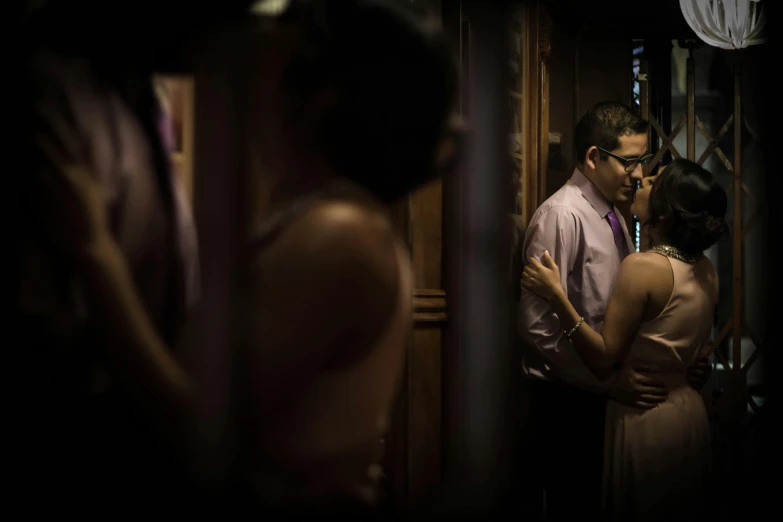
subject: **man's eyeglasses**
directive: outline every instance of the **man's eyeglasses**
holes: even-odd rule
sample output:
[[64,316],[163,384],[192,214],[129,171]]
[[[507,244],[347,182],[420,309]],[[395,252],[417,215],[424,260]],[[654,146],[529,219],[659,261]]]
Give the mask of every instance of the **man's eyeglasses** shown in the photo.
[[653,154],[647,154],[641,157],[629,158],[622,157],[604,149],[596,146],[598,150],[616,159],[623,165],[625,172],[630,173],[634,171],[638,165],[646,166],[654,156]]

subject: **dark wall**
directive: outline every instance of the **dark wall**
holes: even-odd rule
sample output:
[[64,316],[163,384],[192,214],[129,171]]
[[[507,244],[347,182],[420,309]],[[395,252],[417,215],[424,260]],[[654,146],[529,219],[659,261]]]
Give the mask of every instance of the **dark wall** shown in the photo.
[[580,39],[578,66],[579,76],[578,81],[579,85],[578,112],[580,116],[593,105],[601,101],[610,100],[630,104],[631,100],[632,56],[632,39],[622,36],[609,35],[600,27],[587,26]]
[[[783,188],[781,183],[778,134],[780,122],[779,80],[773,81],[775,59],[779,61],[779,54],[774,51],[780,48],[782,12],[780,2],[766,2],[769,41],[758,51],[758,63],[769,64],[768,68],[759,68],[757,80],[749,87],[761,108],[758,124],[762,137],[761,144],[767,174],[766,179],[767,194],[780,195]],[[770,478],[763,480],[756,493],[757,500],[749,510],[748,519],[757,516],[760,521],[762,514],[776,508],[779,495],[779,488],[771,477],[780,472],[779,459],[783,434],[779,420],[780,408],[780,362],[779,335],[770,334],[765,343],[765,382],[769,383],[767,413],[767,424],[760,437],[759,452],[767,457],[757,461],[752,473]],[[781,285],[781,271],[772,269],[768,283],[770,299],[766,311],[768,318],[767,323],[772,328],[780,319],[779,307],[771,305],[779,299]],[[767,215],[770,222],[767,231],[769,245],[773,246],[780,241],[780,213],[768,208]],[[774,204],[770,195],[770,208]]]
[[576,163],[573,148],[573,130],[581,115],[599,101],[614,100],[629,104],[631,100],[632,38],[608,32],[603,25],[585,24],[557,11],[553,11],[553,24],[552,47],[550,58],[550,133],[560,135],[560,144],[550,143],[550,158],[546,184],[548,196],[555,193],[570,176]]
[[576,97],[575,79],[576,75],[575,67],[577,26],[562,17],[553,16],[553,27],[550,60],[550,118],[549,125],[551,134],[560,136],[560,144],[550,143],[549,159],[546,183],[547,197],[554,193],[569,177],[574,167],[573,138],[573,130],[575,125]]
[[655,0],[651,1],[635,0],[543,0],[552,13],[561,13],[586,25],[603,26],[604,34],[620,36],[624,35],[633,38],[642,38],[655,35],[674,39],[695,36],[682,16],[679,0]]

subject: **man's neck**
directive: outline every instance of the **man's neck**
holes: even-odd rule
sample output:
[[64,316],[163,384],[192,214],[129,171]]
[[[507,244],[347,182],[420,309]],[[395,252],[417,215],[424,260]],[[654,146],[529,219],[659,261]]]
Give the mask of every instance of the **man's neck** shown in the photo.
[[595,187],[596,193],[602,199],[609,205],[610,209],[614,209],[616,205],[613,201],[606,197],[600,189],[594,182],[595,171],[586,168],[584,164],[576,165],[577,170]]

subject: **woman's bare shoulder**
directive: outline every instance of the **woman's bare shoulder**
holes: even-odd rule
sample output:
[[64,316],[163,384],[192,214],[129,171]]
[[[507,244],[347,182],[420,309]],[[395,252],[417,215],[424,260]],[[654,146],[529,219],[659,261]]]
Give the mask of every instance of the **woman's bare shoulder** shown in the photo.
[[288,233],[291,240],[289,246],[304,253],[310,253],[324,261],[340,265],[346,264],[350,266],[359,265],[376,273],[396,273],[395,234],[392,224],[382,211],[367,205],[350,201],[328,201],[316,205],[292,224]]
[[383,212],[362,204],[340,201],[327,201],[316,205],[291,222],[255,262],[251,270],[251,291],[274,316],[282,319],[295,314],[300,328],[321,331],[321,341],[328,343],[329,338],[349,338],[361,348],[370,345],[384,329],[393,314],[399,293],[400,270],[396,236],[392,225]]
[[[396,237],[393,227],[385,213],[381,210],[368,205],[351,201],[331,200],[317,203],[288,223],[276,237],[274,241],[261,251],[256,261],[262,261],[264,265],[274,265],[278,259],[288,263],[294,258],[298,264],[317,263],[321,266],[325,263],[341,263],[346,262],[377,263],[389,259],[389,255],[393,253]],[[377,268],[382,268],[383,262]]]
[[625,282],[622,284],[630,284],[641,291],[657,285],[662,282],[671,280],[672,267],[664,256],[651,252],[638,252],[632,253],[625,258],[621,264],[618,276],[618,281]]
[[666,258],[659,254],[652,252],[635,252],[626,257],[621,264],[621,269],[637,271],[638,270],[650,269],[654,270],[663,269],[668,269],[669,264]]

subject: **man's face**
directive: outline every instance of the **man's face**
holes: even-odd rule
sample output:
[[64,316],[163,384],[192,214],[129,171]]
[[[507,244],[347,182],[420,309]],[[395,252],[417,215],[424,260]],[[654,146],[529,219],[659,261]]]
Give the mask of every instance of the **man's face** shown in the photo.
[[[640,162],[629,172],[623,159],[641,158],[647,154],[648,135],[646,133],[619,137],[619,146],[608,154],[594,147],[588,150],[588,161],[592,163],[594,170],[592,181],[605,197],[614,204],[622,204],[630,201],[637,181],[641,181],[643,174],[643,167]],[[606,159],[601,158],[606,155]]]

